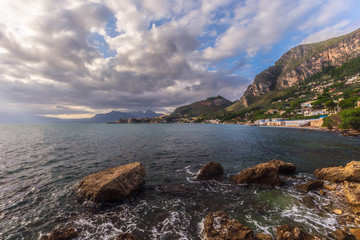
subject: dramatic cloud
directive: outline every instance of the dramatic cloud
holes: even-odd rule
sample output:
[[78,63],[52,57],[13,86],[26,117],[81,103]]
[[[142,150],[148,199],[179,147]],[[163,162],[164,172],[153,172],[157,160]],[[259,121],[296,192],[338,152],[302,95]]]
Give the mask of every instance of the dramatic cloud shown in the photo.
[[130,110],[154,109],[166,111],[173,107],[219,94],[232,100],[238,99],[251,80],[242,76],[242,71],[251,67],[246,61],[261,51],[270,51],[274,45],[288,37],[289,32],[305,34],[304,42],[318,41],[347,31],[353,28],[355,20],[351,17],[342,15],[357,4],[355,0],[336,1],[332,0],[311,1],[307,0],[288,1],[284,0],[250,0],[246,1],[214,0],[203,1],[183,0],[174,1],[160,0],[130,1],[95,0],[61,1],[50,0],[44,1],[15,1],[5,0],[0,2],[0,111],[27,111],[35,114],[57,116],[84,116],[113,109]]

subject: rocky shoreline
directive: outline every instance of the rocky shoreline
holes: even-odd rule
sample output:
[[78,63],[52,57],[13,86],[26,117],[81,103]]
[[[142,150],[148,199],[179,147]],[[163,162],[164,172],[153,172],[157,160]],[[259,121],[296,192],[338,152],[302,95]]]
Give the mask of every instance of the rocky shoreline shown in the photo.
[[[221,211],[210,212],[204,217],[202,223],[201,238],[207,240],[236,239],[261,240],[276,239],[280,240],[287,239],[309,240],[328,239],[344,240],[349,239],[360,240],[360,161],[352,161],[344,167],[334,167],[318,169],[313,174],[318,178],[303,184],[294,185],[295,190],[306,192],[312,192],[320,196],[330,195],[335,197],[348,206],[342,209],[329,209],[329,211],[338,215],[341,228],[328,234],[328,236],[319,236],[315,234],[309,234],[299,227],[286,225],[277,226],[274,236],[264,233],[254,233],[250,228],[231,218],[227,213]],[[97,203],[116,202],[129,197],[141,189],[144,184],[145,168],[141,163],[135,162],[89,175],[82,179],[76,187],[76,195],[80,201],[92,201]],[[286,184],[282,177],[291,176],[296,172],[296,165],[278,160],[272,160],[246,169],[238,174],[230,176],[229,180],[234,184],[257,185],[273,188],[274,187],[281,188]],[[220,181],[224,179],[222,166],[216,162],[209,162],[202,167],[193,179],[199,181]],[[60,226],[49,234],[41,236],[39,240],[77,239],[79,234],[76,229],[70,226]],[[178,194],[194,194],[193,189],[185,185],[180,187],[175,186],[160,186],[156,188],[157,191]],[[121,233],[114,239],[133,240],[137,238],[131,233]]]

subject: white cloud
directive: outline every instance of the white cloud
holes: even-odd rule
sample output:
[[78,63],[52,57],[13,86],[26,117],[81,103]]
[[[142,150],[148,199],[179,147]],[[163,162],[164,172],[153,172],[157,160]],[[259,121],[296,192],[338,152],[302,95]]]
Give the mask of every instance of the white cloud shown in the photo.
[[[177,1],[155,0],[124,0],[32,1],[0,1],[0,94],[5,102],[15,103],[39,114],[68,114],[88,114],[73,111],[78,106],[83,109],[99,110],[124,108],[133,109],[164,109],[188,102],[220,94],[233,100],[240,97],[241,92],[246,88],[248,80],[234,73],[247,63],[238,58],[231,69],[216,64],[220,59],[230,58],[245,54],[249,57],[254,56],[258,51],[267,50],[282,39],[289,29],[295,28],[305,32],[313,33],[310,22],[315,21],[318,27],[327,27],[333,25],[329,29],[309,36],[310,40],[328,36],[332,32],[344,30],[346,22],[341,22],[337,25],[323,11],[338,13],[346,9],[346,5],[333,0],[323,0],[316,3],[309,0],[296,1],[274,0],[249,0],[242,2],[227,0],[210,0],[204,1],[182,0]],[[89,38],[94,33],[102,35],[110,49],[116,51],[116,56],[105,59],[97,47],[91,45]],[[119,36],[106,36],[106,26],[109,18],[117,18],[116,28]],[[204,48],[202,47],[212,45],[206,41],[207,37],[215,38],[215,46]],[[54,106],[68,106],[60,109]]]

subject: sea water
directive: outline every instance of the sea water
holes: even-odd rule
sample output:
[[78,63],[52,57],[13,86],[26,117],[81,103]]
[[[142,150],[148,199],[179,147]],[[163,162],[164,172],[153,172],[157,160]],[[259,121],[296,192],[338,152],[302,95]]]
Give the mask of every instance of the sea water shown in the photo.
[[[274,234],[277,225],[288,224],[299,226],[311,233],[316,233],[325,236],[339,227],[336,215],[327,210],[333,205],[341,204],[335,199],[313,193],[306,194],[296,190],[294,186],[313,178],[313,171],[318,168],[343,165],[354,160],[360,160],[360,138],[350,138],[334,133],[286,128],[253,127],[237,125],[199,124],[46,124],[42,125],[0,125],[0,239],[35,239],[57,227],[67,225],[74,227],[79,233],[79,239],[111,239],[121,232],[131,232],[139,239],[200,239],[201,223],[207,213],[222,210],[256,232]],[[76,200],[74,186],[86,175],[139,160],[146,168],[145,186],[134,196],[121,202],[104,204],[82,203]],[[288,186],[273,189],[259,186],[236,185],[227,180],[228,176],[238,173],[246,168],[273,159],[277,159],[294,163],[298,168],[295,176],[284,178]],[[225,175],[223,181],[193,181],[194,174],[208,161],[217,161],[224,167]],[[168,191],[158,191],[164,186],[185,186],[194,190],[191,195]],[[312,205],[303,200],[311,197]]]

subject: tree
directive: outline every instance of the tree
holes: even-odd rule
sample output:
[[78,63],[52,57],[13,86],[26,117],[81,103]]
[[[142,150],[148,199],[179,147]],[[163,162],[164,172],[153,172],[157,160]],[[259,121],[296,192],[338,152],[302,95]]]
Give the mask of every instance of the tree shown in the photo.
[[329,100],[324,103],[325,107],[329,110],[334,110],[335,106],[336,108],[336,102],[335,104],[333,100]]

